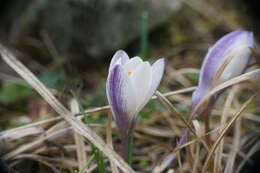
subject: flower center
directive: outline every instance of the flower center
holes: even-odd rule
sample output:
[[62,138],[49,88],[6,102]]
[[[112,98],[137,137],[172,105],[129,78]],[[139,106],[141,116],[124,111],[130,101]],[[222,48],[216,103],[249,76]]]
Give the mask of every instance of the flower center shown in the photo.
[[128,72],[129,77],[132,73],[133,72]]

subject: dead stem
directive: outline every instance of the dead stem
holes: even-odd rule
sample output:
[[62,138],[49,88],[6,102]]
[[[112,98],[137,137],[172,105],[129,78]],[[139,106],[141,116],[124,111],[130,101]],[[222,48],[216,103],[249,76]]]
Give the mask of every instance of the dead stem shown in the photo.
[[[204,115],[205,123],[205,133],[211,132],[210,131],[210,114],[211,110],[210,112],[209,108],[207,108]],[[205,138],[207,144],[210,149],[211,146],[211,142],[210,135],[206,135]]]
[[[112,126],[111,128],[112,124],[112,115],[111,111],[107,111],[108,117],[107,126],[107,130],[106,139],[109,146],[113,149],[113,145],[112,132]],[[108,160],[110,161],[111,169],[112,173],[118,173],[118,169],[114,163],[112,162],[114,161]]]
[[251,101],[255,98],[257,94],[254,95],[249,98],[251,99],[249,99],[245,102],[241,108],[233,117],[228,123],[223,130],[222,130],[220,135],[215,142],[211,148],[211,150],[209,152],[205,162],[202,169],[202,173],[205,173],[208,167],[212,157],[217,147],[222,139],[226,133],[227,131],[235,121],[241,114]]
[[[0,132],[0,140],[9,139],[16,139],[15,135],[16,137],[19,133],[19,137],[24,137],[35,134],[38,131],[33,130],[29,130],[28,133],[22,133],[21,135],[21,130],[30,129],[31,127],[40,126],[44,124],[47,124],[54,123],[54,122],[62,120],[62,117],[54,117],[56,118],[51,118],[32,123],[15,128],[11,129],[12,130],[7,130]],[[88,109],[85,111],[81,113],[77,113],[76,115],[79,120],[80,120],[84,117],[80,115],[87,114],[89,114],[97,112],[107,111],[111,108],[108,106],[109,105],[95,108]],[[175,91],[168,92],[163,94],[166,97],[170,97],[174,95],[179,94],[190,92],[194,90],[195,90],[196,87],[189,87],[191,88],[186,88]],[[155,96],[153,96],[152,99],[159,99]]]

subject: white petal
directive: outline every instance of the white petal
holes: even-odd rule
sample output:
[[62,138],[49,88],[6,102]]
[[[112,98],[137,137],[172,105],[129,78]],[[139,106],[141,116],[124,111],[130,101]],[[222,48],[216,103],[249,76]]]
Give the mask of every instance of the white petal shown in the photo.
[[129,60],[129,57],[126,52],[122,50],[118,50],[114,55],[112,58],[109,69],[110,72],[111,70],[111,69],[114,65],[119,64],[125,65],[124,64]]
[[124,65],[124,69],[128,72],[129,72],[133,73],[138,66],[143,62],[141,58],[136,56],[137,57],[132,58]]
[[152,82],[150,90],[151,91],[149,92],[154,94],[155,91],[158,87],[162,78],[164,72],[165,64],[165,60],[162,58],[158,60],[152,65]]
[[134,85],[132,81],[129,77],[129,75],[128,75],[126,70],[123,67],[122,75],[124,79],[125,77],[124,89],[123,87],[122,96],[126,101],[126,106],[125,104],[126,108],[125,106],[127,112],[130,117],[131,119],[132,117],[130,116],[134,116],[136,108],[137,103],[136,100],[136,95]]
[[126,89],[125,96],[127,100],[127,109],[128,115],[131,117],[129,118],[133,118],[134,115],[135,117],[136,111],[137,103],[135,90],[131,79],[128,77]]
[[162,58],[158,60],[152,65],[152,80],[150,86],[143,102],[144,104],[143,106],[149,101],[157,89],[160,83],[163,76],[165,65],[165,60]]
[[249,48],[244,48],[240,50],[237,53],[238,55],[232,59],[230,63],[227,65],[225,69],[221,75],[219,83],[225,82],[226,81],[243,73],[246,68],[246,67],[251,56],[251,49]]
[[137,112],[141,110],[146,103],[143,102],[146,100],[146,96],[149,91],[151,83],[152,78],[151,73],[151,66],[148,62],[144,62],[140,64],[133,73],[129,76],[132,80],[135,90],[137,106]]

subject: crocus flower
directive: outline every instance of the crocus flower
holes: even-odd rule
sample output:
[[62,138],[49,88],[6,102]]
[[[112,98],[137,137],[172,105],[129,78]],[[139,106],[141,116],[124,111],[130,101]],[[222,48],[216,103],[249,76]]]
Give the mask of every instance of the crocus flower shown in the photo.
[[[210,90],[215,86],[230,79],[242,74],[245,70],[250,59],[252,51],[251,50],[254,46],[253,33],[243,30],[236,30],[224,36],[214,44],[212,48],[210,48],[203,62],[201,70],[200,75],[198,86],[194,92],[192,96],[192,106],[195,107]],[[213,99],[213,103],[217,99],[216,95]]]
[[130,59],[127,54],[123,51],[119,49],[114,55],[110,63],[109,72],[106,85],[106,90],[109,103],[111,107],[114,119],[119,130],[122,134],[129,134],[133,128],[135,120],[137,115],[141,110],[147,103],[151,98],[157,89],[162,78],[165,64],[164,59],[159,59],[152,65],[149,63],[136,56]]

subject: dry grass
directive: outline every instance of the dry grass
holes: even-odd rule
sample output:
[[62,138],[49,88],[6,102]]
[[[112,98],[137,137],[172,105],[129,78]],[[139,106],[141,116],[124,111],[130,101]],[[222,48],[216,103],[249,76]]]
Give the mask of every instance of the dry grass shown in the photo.
[[[8,162],[10,166],[14,166],[25,160],[34,160],[45,166],[50,168],[53,172],[58,172],[62,169],[71,170],[80,170],[80,172],[91,172],[98,166],[93,158],[93,145],[98,148],[104,153],[106,168],[109,172],[117,173],[121,170],[126,173],[131,172],[151,172],[158,173],[166,170],[169,172],[179,172],[206,173],[210,168],[214,173],[227,172],[238,172],[253,153],[260,149],[259,142],[256,137],[242,125],[245,120],[251,120],[260,121],[253,109],[248,108],[259,93],[259,87],[251,84],[259,80],[260,69],[253,69],[249,72],[221,84],[213,88],[211,92],[204,98],[190,114],[191,118],[200,109],[205,105],[209,98],[226,87],[227,91],[221,98],[226,98],[225,102],[220,98],[218,105],[213,111],[207,122],[203,120],[192,120],[182,114],[173,106],[172,101],[179,103],[188,107],[190,105],[191,93],[196,87],[191,87],[191,82],[186,78],[184,74],[191,71],[198,71],[195,69],[186,69],[174,70],[178,76],[177,78],[184,88],[176,91],[163,94],[157,92],[153,99],[157,99],[168,109],[163,111],[157,111],[153,112],[151,118],[136,126],[134,135],[135,139],[134,158],[133,168],[127,165],[124,161],[117,153],[119,143],[117,134],[112,133],[116,131],[108,106],[90,109],[80,113],[79,107],[77,102],[73,97],[70,105],[71,111],[61,104],[49,90],[16,58],[4,47],[0,45],[0,50],[3,60],[35,89],[52,107],[60,116],[51,118],[12,129],[0,132],[0,138],[5,145],[13,144],[15,139],[23,137],[25,142],[15,147],[3,157]],[[92,116],[96,112],[103,112],[102,116],[106,116],[106,124],[85,124],[81,121],[84,113],[88,113],[88,116]],[[184,128],[188,129],[187,141],[183,144],[178,146],[173,146],[176,142],[175,137],[181,137]],[[242,102],[239,98],[245,92],[252,95]],[[248,145],[253,146],[246,155],[244,152],[248,149]],[[166,75],[165,80],[171,80],[171,76]]]

